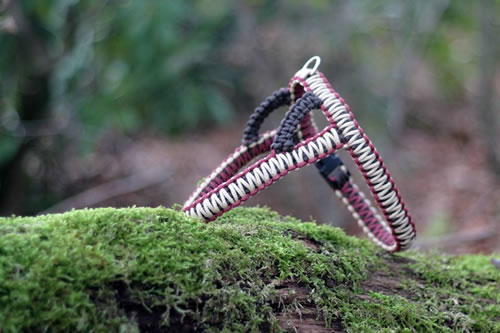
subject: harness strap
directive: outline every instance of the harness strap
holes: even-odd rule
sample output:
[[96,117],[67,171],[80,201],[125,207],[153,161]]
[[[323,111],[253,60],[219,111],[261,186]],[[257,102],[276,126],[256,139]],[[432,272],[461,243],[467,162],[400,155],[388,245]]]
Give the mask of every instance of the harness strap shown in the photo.
[[286,105],[290,105],[291,101],[290,93],[288,88],[280,88],[267,98],[256,108],[254,112],[251,116],[243,133],[243,137],[242,144],[248,145],[258,140],[260,128],[264,121],[273,111],[282,106]]
[[[349,107],[333,89],[324,76],[316,70],[319,64],[317,59],[314,68],[309,68],[312,58],[290,81],[289,89],[283,88],[275,92],[260,105],[251,116],[243,135],[243,144],[204,180],[186,202],[183,209],[187,215],[210,221],[247,200],[291,171],[314,163],[322,176],[350,211],[364,231],[374,242],[386,250],[392,252],[408,249],[415,237],[415,227],[400,195],[379,154],[367,136],[356,121]],[[351,155],[364,177],[368,185],[382,216],[378,212],[353,181],[349,172],[335,152],[344,147]],[[259,135],[260,128],[266,117],[280,106],[292,104],[281,123],[278,129]],[[320,108],[331,124],[319,133],[311,116],[311,111]],[[264,153],[268,154],[244,169],[248,163]]]
[[298,137],[296,134],[297,127],[304,117],[314,109],[318,109],[321,105],[322,101],[312,93],[307,93],[297,100],[286,114],[279,127],[271,147],[274,150],[278,153],[285,151],[289,152],[293,150],[293,148],[298,142]]

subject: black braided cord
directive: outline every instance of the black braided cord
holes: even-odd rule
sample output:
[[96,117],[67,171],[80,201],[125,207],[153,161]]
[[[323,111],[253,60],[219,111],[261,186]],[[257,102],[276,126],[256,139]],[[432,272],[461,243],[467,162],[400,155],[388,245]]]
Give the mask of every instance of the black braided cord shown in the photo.
[[248,145],[258,140],[259,136],[259,131],[262,124],[267,117],[276,109],[284,105],[290,105],[291,99],[290,92],[288,88],[282,88],[276,91],[257,107],[247,123],[247,126],[244,131],[242,143],[245,145]]
[[300,98],[296,102],[290,109],[282,120],[270,149],[274,150],[278,153],[292,151],[298,139],[297,134],[297,127],[306,114],[315,109],[319,109],[323,102],[321,99],[311,92],[307,92]]

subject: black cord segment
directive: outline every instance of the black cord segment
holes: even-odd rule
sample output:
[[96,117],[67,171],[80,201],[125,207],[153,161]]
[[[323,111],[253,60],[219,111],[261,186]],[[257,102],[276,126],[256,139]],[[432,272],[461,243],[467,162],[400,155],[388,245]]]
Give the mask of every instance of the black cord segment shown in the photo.
[[281,123],[270,149],[274,150],[278,153],[291,151],[295,145],[297,140],[297,127],[306,114],[314,109],[319,109],[323,102],[313,92],[307,92],[300,98],[296,102],[286,114]]
[[290,93],[288,88],[282,88],[276,91],[257,107],[247,123],[247,126],[244,131],[242,143],[245,145],[248,145],[258,140],[260,128],[265,119],[269,116],[270,113],[281,106],[286,105],[290,105],[291,101]]

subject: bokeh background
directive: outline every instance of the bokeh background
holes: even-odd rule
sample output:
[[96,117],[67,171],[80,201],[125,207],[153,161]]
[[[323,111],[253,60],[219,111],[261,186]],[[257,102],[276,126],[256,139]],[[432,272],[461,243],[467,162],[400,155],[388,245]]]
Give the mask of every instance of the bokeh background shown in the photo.
[[[500,75],[499,66],[500,4],[499,0],[343,1],[195,0],[191,1],[113,0],[0,0],[0,215],[32,215],[88,207],[115,206],[170,206],[184,201],[202,178],[239,144],[245,123],[255,107],[276,89],[286,85],[290,77],[313,55],[322,56],[321,70],[351,106],[361,125],[376,144],[401,190],[419,230],[418,247],[455,253],[500,251]],[[285,178],[245,204],[266,205],[284,214],[343,227],[350,234],[361,233],[312,166]],[[268,129],[276,126],[286,110],[280,110],[266,123]],[[318,124],[324,124],[321,113],[315,115]]]

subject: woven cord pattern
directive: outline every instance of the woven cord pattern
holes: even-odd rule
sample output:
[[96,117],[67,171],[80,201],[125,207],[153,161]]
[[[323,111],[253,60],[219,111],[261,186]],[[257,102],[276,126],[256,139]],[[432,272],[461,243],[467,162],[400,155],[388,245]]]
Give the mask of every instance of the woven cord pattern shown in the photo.
[[253,159],[258,156],[266,152],[269,152],[272,141],[276,133],[276,130],[265,132],[256,142],[251,143],[247,146],[243,145],[239,147],[225,160],[207,177],[203,181],[191,195],[184,205],[184,207],[191,205],[193,201],[211,191],[221,184],[225,182],[235,175],[236,173]]
[[278,154],[274,152],[261,159],[246,169],[197,199],[189,205],[185,205],[184,210],[189,216],[197,216],[202,218],[207,221],[211,221],[224,212],[239,205],[257,193],[278,180],[289,172],[296,169],[313,163],[333,153],[344,145],[334,126],[327,126],[323,131],[299,144],[290,152],[285,152]]
[[[253,159],[262,154],[270,151],[270,147],[277,130],[269,131],[259,136],[260,127],[267,116],[277,108],[283,105],[290,104],[290,93],[288,88],[281,88],[275,92],[257,107],[247,124],[243,140],[243,145],[239,147],[225,160],[207,177],[203,181],[191,195],[184,205],[186,207],[192,204],[194,200],[216,188],[218,186],[232,177]],[[299,131],[297,136],[301,139],[309,139],[317,133],[317,128],[309,114],[304,117],[300,123]]]
[[284,105],[289,105],[291,100],[290,93],[288,88],[282,88],[272,93],[272,95],[267,98],[256,108],[254,112],[251,116],[244,131],[242,142],[243,145],[248,145],[258,140],[259,136],[259,131],[265,119],[276,109]]
[[[355,161],[363,175],[381,211],[385,217],[394,239],[395,245],[391,251],[405,250],[409,248],[416,235],[414,225],[402,199],[380,155],[370,140],[356,121],[349,107],[321,73],[316,73],[305,80],[298,78],[292,78],[291,85],[302,84],[307,91],[313,91],[323,102],[322,109],[331,124],[337,127],[346,140],[346,147]],[[382,219],[378,219],[378,223],[384,227],[388,226]],[[368,225],[374,226],[368,221]]]
[[301,96],[285,115],[278,129],[278,131],[270,148],[274,150],[278,153],[285,151],[289,153],[298,142],[297,127],[306,115],[314,109],[320,108],[322,101],[316,96],[311,91]]
[[[241,204],[249,198],[278,180],[291,171],[316,162],[320,172],[371,239],[385,250],[393,252],[409,248],[415,236],[414,225],[401,197],[379,154],[354,117],[349,107],[321,73],[317,72],[305,79],[298,77],[291,78],[290,89],[282,88],[266,99],[255,111],[248,122],[243,138],[243,144],[210,175],[193,193],[184,206],[186,215],[199,217],[210,222],[226,211]],[[377,211],[371,203],[353,182],[348,171],[334,152],[343,147],[347,149],[362,173],[385,220]],[[276,108],[294,102],[278,129],[259,136],[259,130],[266,117]],[[320,107],[331,124],[318,133],[310,111]],[[270,153],[242,171],[239,171],[256,157],[271,150]]]
[[342,187],[342,189],[336,192],[358,223],[365,233],[378,245],[389,251],[393,250],[396,244],[391,230],[380,215],[378,214],[369,201],[354,183],[347,181]]

